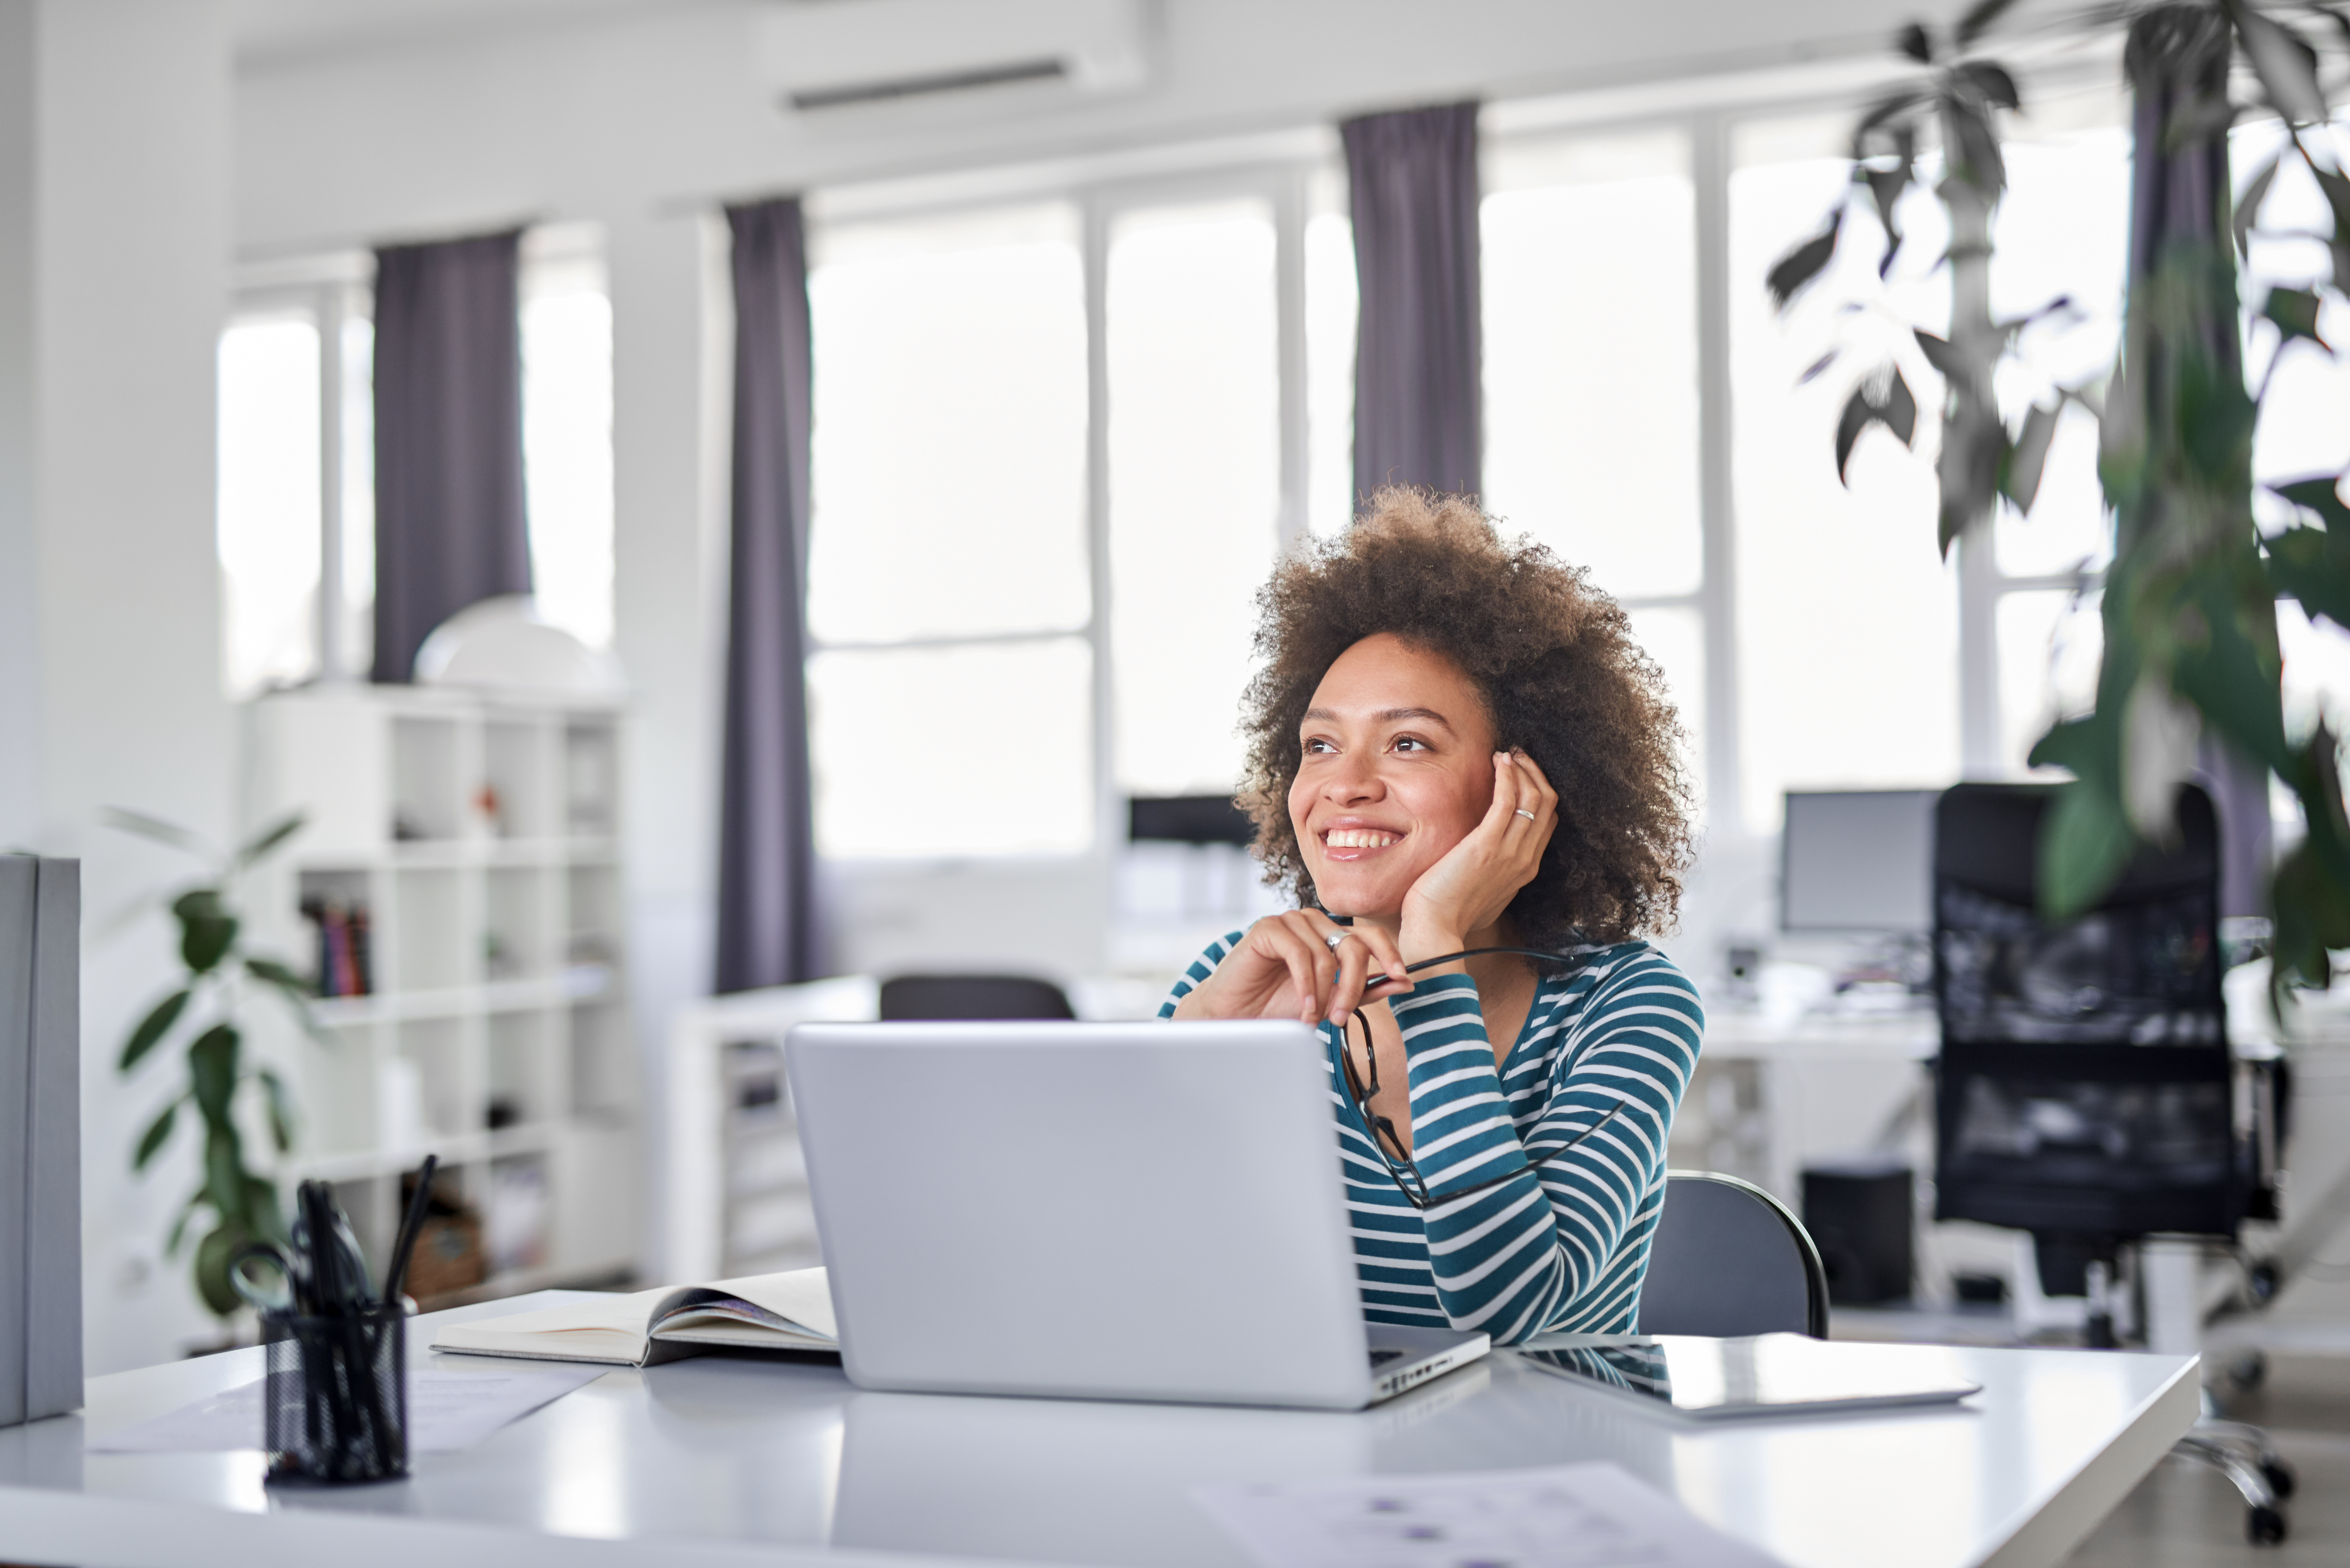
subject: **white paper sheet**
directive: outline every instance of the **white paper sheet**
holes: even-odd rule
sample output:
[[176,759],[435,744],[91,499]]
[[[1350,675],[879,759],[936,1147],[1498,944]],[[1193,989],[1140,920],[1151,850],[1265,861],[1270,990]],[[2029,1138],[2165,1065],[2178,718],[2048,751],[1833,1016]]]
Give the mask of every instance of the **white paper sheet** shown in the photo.
[[1384,1477],[1196,1488],[1192,1497],[1268,1568],[1783,1568],[1775,1559],[1707,1525],[1672,1499],[1613,1464],[1602,1462],[1512,1471]]
[[[475,1444],[494,1431],[612,1370],[604,1365],[555,1363],[475,1372],[415,1368],[409,1378],[409,1448],[411,1454],[460,1451]],[[263,1445],[262,1381],[258,1379],[88,1443],[93,1452],[213,1451],[260,1449]]]

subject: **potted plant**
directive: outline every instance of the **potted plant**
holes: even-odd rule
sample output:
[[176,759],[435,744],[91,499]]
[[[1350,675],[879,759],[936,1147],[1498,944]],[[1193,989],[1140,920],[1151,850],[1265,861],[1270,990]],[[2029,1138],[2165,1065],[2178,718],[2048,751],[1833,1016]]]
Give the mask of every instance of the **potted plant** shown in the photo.
[[228,855],[220,854],[192,831],[159,819],[120,809],[109,813],[111,826],[200,857],[204,869],[193,885],[179,890],[165,906],[177,926],[182,978],[133,1028],[119,1056],[119,1071],[133,1075],[167,1044],[181,1044],[184,1075],[136,1143],[131,1168],[142,1173],[172,1138],[183,1109],[192,1110],[203,1138],[202,1178],[173,1222],[166,1244],[166,1254],[178,1254],[192,1220],[203,1226],[192,1258],[196,1293],[213,1314],[226,1319],[243,1304],[229,1281],[229,1259],[248,1240],[285,1240],[286,1227],[275,1180],[251,1168],[239,1106],[254,1105],[278,1156],[291,1151],[295,1116],[287,1087],[277,1073],[247,1058],[240,1019],[255,989],[277,998],[310,1036],[330,1044],[309,1007],[310,987],[284,963],[246,950],[229,891],[235,878],[283,846],[303,825],[302,814],[289,814]]

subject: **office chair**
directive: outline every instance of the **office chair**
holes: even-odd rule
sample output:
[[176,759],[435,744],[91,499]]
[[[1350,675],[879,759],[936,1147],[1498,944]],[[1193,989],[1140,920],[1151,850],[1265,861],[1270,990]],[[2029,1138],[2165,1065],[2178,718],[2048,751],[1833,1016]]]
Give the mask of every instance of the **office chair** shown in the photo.
[[[2026,784],[1957,784],[1935,807],[1933,961],[1942,1051],[1936,1070],[1936,1219],[1974,1220],[2030,1232],[2044,1292],[2087,1298],[2089,1344],[2114,1346],[2111,1289],[2121,1250],[2154,1232],[2235,1238],[2242,1219],[2274,1210],[2272,1162],[2235,1123],[2236,1064],[2227,1042],[2218,936],[2220,831],[2210,797],[2191,784],[2178,793],[2177,844],[2142,851],[2095,909],[2054,929],[2040,921],[2036,879],[2040,823],[2054,789]],[[2213,1419],[2207,1397],[2206,1417],[2178,1449],[2227,1472],[2248,1504],[2248,1532],[2257,1544],[2282,1541],[2285,1526],[2276,1502],[2291,1491],[2292,1475],[2257,1428]]]
[[1821,1259],[1807,1231],[1792,1210],[1764,1189],[1732,1176],[1696,1171],[1669,1171],[1665,1200],[1651,1243],[1638,1318],[1639,1333],[1731,1337],[1793,1331],[1825,1339],[1828,1326],[1828,1286]]
[[1010,975],[905,975],[884,981],[879,990],[879,1017],[884,1021],[1069,1020],[1076,1015],[1060,987],[1044,980]]

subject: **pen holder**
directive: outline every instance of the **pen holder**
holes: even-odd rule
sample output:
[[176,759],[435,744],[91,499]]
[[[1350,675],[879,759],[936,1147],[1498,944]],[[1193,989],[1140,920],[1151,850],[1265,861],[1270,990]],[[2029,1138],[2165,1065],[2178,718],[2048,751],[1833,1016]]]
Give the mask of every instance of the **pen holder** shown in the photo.
[[271,1479],[349,1484],[390,1479],[407,1474],[407,1389],[403,1311],[396,1302],[354,1307],[341,1316],[303,1316],[279,1312],[262,1313],[266,1373],[264,1392],[265,1446],[269,1455]]

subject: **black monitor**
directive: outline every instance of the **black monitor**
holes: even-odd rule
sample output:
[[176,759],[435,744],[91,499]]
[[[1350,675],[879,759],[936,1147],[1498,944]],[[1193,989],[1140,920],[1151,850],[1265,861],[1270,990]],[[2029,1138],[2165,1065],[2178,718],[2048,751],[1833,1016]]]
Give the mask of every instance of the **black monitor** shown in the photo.
[[1931,887],[1934,805],[1940,792],[1931,790],[1787,792],[1782,844],[1781,929],[1792,932],[1924,934],[1932,927]]

